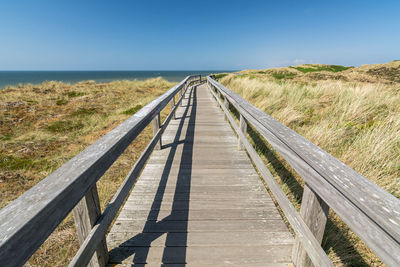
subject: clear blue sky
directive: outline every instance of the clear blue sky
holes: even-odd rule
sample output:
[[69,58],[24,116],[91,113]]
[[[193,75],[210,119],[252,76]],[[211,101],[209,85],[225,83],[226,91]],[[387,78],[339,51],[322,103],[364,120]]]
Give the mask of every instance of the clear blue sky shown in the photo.
[[266,1],[169,1],[77,0],[0,0],[0,70],[203,70],[218,70],[273,67],[306,63],[319,63],[349,65],[356,65],[385,62],[400,58],[400,0],[326,1]]

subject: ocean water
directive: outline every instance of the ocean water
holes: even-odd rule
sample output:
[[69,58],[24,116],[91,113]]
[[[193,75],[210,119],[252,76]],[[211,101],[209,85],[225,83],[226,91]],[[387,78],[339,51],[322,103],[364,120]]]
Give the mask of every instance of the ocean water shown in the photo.
[[212,73],[231,72],[233,71],[226,71],[220,70],[218,71],[206,70],[200,71],[0,71],[0,90],[7,86],[15,86],[19,84],[27,84],[25,83],[38,84],[47,81],[61,81],[67,83],[74,83],[87,80],[93,80],[98,83],[102,83],[117,80],[134,80],[132,79],[142,80],[150,78],[161,77],[169,81],[176,82],[180,81],[189,75],[195,74],[208,75]]

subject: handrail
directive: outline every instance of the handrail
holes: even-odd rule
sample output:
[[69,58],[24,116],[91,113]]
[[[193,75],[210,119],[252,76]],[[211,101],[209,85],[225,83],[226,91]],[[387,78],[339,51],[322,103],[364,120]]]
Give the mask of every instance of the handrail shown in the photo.
[[148,104],[131,117],[77,155],[0,211],[0,261],[12,266],[19,266],[24,264],[91,188],[95,185],[97,181],[141,132],[180,91],[187,88],[188,84],[197,79],[201,79],[200,74],[187,77],[178,84],[159,97]]
[[[400,200],[396,198],[323,150],[295,132],[283,125],[252,105],[241,97],[210,77],[207,77],[208,84],[218,91],[269,143],[293,168],[306,182],[307,186],[333,210],[387,265],[394,266],[400,262]],[[294,215],[285,213],[286,217]],[[278,193],[271,190],[274,195]]]

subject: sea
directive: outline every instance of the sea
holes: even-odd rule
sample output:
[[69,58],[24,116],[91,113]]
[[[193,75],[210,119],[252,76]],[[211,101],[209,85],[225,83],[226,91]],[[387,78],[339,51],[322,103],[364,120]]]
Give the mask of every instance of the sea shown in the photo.
[[45,81],[59,81],[72,84],[82,81],[93,80],[98,83],[103,83],[118,80],[131,80],[135,79],[139,80],[143,80],[151,78],[160,77],[172,82],[176,82],[180,81],[189,75],[198,74],[206,76],[207,75],[215,73],[228,72],[233,72],[231,69],[230,71],[224,70],[203,70],[199,71],[0,71],[0,90],[8,86],[16,86],[20,84],[24,85],[28,83],[35,84],[39,84]]

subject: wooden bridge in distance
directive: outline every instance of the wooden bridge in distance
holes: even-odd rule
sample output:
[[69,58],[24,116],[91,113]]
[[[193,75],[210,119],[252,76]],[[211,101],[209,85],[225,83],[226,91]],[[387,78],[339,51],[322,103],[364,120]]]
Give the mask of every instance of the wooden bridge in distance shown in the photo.
[[[0,211],[0,266],[22,266],[72,210],[74,217],[80,248],[68,266],[293,266],[334,266],[321,246],[329,210],[335,212],[352,231],[388,266],[398,266],[400,262],[400,200],[388,193],[323,150],[275,120],[212,78],[213,77],[189,76],[72,159]],[[248,124],[305,180],[300,213],[295,209],[246,136]],[[128,146],[151,123],[154,136],[125,179],[104,211],[100,210],[96,183]],[[160,122],[160,112],[170,105],[170,113],[164,121]]]

